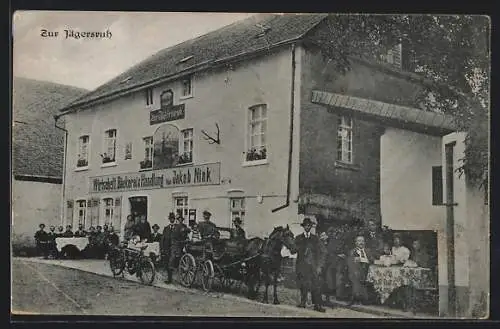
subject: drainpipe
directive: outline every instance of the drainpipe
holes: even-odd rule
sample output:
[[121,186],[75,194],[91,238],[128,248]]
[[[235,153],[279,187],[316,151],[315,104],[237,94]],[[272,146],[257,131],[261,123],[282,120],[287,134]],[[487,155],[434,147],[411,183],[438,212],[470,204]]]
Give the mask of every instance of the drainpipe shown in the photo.
[[291,89],[290,124],[289,146],[288,163],[287,181],[286,196],[286,202],[282,205],[276,208],[271,210],[273,213],[283,209],[290,205],[291,183],[291,175],[293,144],[293,137],[294,115],[294,108],[295,86],[295,70],[296,66],[295,59],[295,43],[293,43],[291,47],[292,70]]
[[63,163],[62,184],[62,189],[60,205],[61,213],[61,217],[60,222],[62,226],[64,222],[64,210],[65,190],[66,178],[65,180],[66,172],[67,145],[68,137],[68,131],[64,128],[57,125],[58,119],[63,115],[54,115],[54,124],[55,128],[59,129],[65,132],[65,141],[63,159]]

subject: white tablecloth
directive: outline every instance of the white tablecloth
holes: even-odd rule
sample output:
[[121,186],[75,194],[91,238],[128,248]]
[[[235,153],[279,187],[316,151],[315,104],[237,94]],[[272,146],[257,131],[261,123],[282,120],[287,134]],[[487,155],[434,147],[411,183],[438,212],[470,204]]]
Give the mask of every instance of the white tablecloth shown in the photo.
[[60,238],[56,238],[56,247],[59,252],[66,246],[70,245],[74,245],[78,250],[82,251],[89,243],[89,239],[86,237],[58,237]]

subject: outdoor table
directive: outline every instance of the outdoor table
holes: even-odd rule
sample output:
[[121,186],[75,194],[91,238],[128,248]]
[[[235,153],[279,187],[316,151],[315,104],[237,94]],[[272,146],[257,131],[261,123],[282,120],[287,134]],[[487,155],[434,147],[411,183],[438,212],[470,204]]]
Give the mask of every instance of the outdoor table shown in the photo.
[[86,237],[59,237],[55,239],[56,245],[57,250],[60,252],[65,247],[69,245],[73,245],[74,246],[80,251],[81,251],[86,248],[89,243],[89,239]]
[[431,269],[427,268],[417,267],[391,266],[371,265],[370,264],[366,281],[372,283],[375,291],[378,295],[382,304],[386,301],[394,290],[400,287],[407,286],[416,289],[426,289],[434,286]]

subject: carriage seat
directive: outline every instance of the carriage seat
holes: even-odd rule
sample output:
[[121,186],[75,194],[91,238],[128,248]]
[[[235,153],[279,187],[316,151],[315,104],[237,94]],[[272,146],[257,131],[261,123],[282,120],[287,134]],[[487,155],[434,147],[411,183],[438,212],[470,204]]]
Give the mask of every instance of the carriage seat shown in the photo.
[[246,241],[236,241],[229,239],[218,239],[213,244],[213,255],[214,259],[220,259],[224,257],[236,258],[240,258],[244,256],[245,252]]

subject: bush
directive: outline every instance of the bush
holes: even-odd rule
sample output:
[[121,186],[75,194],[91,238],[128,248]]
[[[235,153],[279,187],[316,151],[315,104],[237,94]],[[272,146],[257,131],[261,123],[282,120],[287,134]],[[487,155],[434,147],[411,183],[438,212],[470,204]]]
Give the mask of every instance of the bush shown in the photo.
[[13,256],[20,257],[33,257],[38,256],[38,251],[35,243],[34,238],[30,237],[26,235],[21,235],[13,234],[11,247]]

